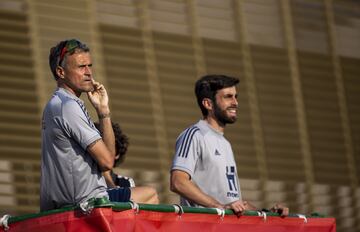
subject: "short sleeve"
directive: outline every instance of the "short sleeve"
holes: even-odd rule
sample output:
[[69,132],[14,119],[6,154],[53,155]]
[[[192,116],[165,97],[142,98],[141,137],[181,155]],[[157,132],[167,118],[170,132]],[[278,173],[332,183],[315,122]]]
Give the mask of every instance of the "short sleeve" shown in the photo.
[[181,170],[187,172],[192,178],[195,168],[195,166],[199,158],[201,147],[201,135],[199,129],[196,127],[190,127],[181,134],[177,139],[176,144],[175,153],[171,170]]
[[95,127],[88,114],[84,107],[82,108],[79,103],[75,101],[68,101],[63,105],[62,112],[63,128],[66,134],[73,139],[85,150],[87,149],[88,145],[101,138],[99,131]]

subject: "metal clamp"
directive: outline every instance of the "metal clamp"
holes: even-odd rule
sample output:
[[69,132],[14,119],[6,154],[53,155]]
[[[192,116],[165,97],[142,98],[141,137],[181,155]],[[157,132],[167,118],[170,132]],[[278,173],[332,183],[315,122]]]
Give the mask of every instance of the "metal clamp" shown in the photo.
[[11,216],[7,214],[3,216],[0,220],[0,224],[4,229],[5,231],[9,229],[8,221],[10,217]]
[[214,209],[218,212],[216,213],[220,216],[221,220],[223,220],[225,215],[225,209],[215,208]]
[[132,209],[135,211],[135,214],[138,214],[140,209],[139,204],[133,201],[129,201],[130,204]]
[[305,224],[306,222],[307,224],[307,219],[305,215],[301,214],[297,214],[298,217],[303,219]]
[[183,216],[181,215],[184,214],[184,211],[181,205],[177,204],[173,204],[174,209],[175,213],[177,213],[179,217]]
[[85,215],[89,215],[92,211],[94,207],[94,199],[89,199],[89,200],[81,202],[79,205],[79,206],[81,210]]
[[262,211],[258,211],[258,216],[259,216],[263,217],[263,220],[266,221],[267,220],[267,216],[266,212]]

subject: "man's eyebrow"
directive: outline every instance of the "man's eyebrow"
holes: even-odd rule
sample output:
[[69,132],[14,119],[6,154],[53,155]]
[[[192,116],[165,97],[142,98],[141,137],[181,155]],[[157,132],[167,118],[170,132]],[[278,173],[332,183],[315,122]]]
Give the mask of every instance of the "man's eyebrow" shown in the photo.
[[90,64],[82,64],[77,66],[80,67],[84,67],[89,66],[87,67],[92,67],[92,63]]

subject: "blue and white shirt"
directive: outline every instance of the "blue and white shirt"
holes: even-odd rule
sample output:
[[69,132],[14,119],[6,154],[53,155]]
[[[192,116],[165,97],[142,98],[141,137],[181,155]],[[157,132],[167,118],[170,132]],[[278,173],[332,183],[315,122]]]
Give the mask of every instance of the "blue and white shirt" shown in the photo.
[[[212,197],[224,205],[235,201],[241,199],[241,192],[237,174],[237,170],[231,146],[222,133],[217,131],[213,128],[204,120],[200,120],[200,121],[182,132],[178,138],[176,144],[176,151],[171,170],[181,170],[189,174],[193,182],[206,194]],[[181,205],[197,207],[202,207],[182,197],[181,198]]]

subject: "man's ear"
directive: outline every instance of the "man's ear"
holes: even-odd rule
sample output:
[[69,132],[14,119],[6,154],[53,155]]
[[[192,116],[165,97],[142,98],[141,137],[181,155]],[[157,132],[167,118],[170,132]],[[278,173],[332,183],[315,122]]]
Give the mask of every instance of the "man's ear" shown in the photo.
[[212,100],[208,98],[204,98],[202,101],[203,106],[209,111],[209,110],[213,110],[213,105]]
[[56,73],[59,78],[63,79],[64,77],[64,68],[60,66],[57,66],[56,69]]

